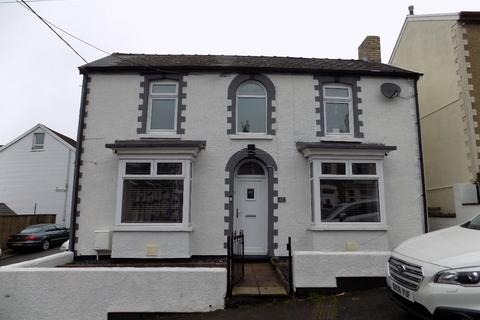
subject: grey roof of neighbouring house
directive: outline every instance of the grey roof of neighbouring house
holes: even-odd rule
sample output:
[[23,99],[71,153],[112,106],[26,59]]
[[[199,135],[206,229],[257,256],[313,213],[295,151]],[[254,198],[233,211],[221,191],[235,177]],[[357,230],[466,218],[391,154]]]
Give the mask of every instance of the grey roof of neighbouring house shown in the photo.
[[7,216],[16,215],[16,213],[4,203],[0,203],[0,216]]
[[48,127],[46,127],[54,133],[60,138],[75,148],[76,148],[77,144],[75,140],[56,131]]
[[251,71],[302,73],[313,73],[379,75],[385,75],[401,77],[417,78],[422,74],[381,63],[368,62],[361,60],[306,58],[289,57],[221,55],[169,55],[112,53],[112,54],[79,67],[80,73],[85,73],[97,71],[135,71],[139,70],[152,72],[175,71],[183,70],[188,71]]

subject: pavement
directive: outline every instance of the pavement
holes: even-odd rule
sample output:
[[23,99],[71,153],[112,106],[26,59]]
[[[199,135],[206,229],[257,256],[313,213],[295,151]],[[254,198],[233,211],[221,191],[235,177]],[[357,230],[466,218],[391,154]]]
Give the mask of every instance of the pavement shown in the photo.
[[[175,319],[186,320],[263,320],[267,319],[284,320],[290,319],[313,320],[420,320],[409,314],[392,302],[388,296],[385,287],[367,290],[341,293],[336,295],[319,295],[315,294],[305,298],[285,299],[274,301],[251,304],[244,304],[213,312],[207,313],[185,314],[167,314],[145,315],[140,319],[149,320],[171,320]],[[121,318],[124,320],[130,319],[127,317]]]
[[45,251],[29,251],[19,252],[7,251],[3,252],[0,258],[0,266],[3,266],[11,264],[18,263],[38,258],[43,257],[57,253],[59,253],[59,247],[54,247],[50,249]]

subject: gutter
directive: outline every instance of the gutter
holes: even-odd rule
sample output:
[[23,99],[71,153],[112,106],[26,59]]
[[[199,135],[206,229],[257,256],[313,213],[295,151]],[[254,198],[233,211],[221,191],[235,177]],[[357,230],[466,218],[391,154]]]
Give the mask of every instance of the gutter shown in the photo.
[[64,227],[65,225],[67,212],[67,208],[68,196],[69,192],[68,191],[70,186],[69,185],[70,176],[71,160],[71,156],[72,150],[68,149],[68,160],[66,177],[65,190],[64,208],[63,212],[63,216],[62,220]]
[[70,225],[69,251],[73,251],[75,259],[77,255],[75,249],[76,230],[77,204],[78,195],[81,157],[83,146],[83,134],[85,111],[86,104],[88,103],[86,98],[89,90],[87,87],[90,79],[88,74],[83,74],[82,90],[79,117],[77,136],[77,147],[75,159],[74,178],[72,196],[72,205]]
[[423,157],[423,151],[421,131],[420,122],[420,117],[418,97],[418,90],[417,85],[418,79],[416,79],[414,83],[415,97],[416,121],[417,119],[417,133],[419,149],[419,157],[421,173],[422,185],[422,198],[423,202],[424,220],[424,230],[426,234],[429,231],[428,216],[427,197],[426,190],[425,173]]

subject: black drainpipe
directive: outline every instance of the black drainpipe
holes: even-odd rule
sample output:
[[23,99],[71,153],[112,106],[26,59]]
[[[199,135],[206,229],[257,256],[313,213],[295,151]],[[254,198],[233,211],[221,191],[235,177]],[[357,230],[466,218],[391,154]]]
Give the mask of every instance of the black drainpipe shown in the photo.
[[418,91],[417,86],[418,78],[416,78],[414,86],[415,92],[415,104],[416,112],[417,128],[417,132],[419,148],[419,157],[421,173],[422,185],[422,191],[424,218],[424,230],[426,234],[429,230],[428,215],[427,199],[425,177],[423,158],[423,152],[421,132],[420,121],[420,115],[418,97]]
[[83,129],[84,125],[85,109],[87,102],[86,98],[89,90],[88,89],[89,76],[84,73],[82,85],[81,100],[77,133],[77,145],[75,163],[74,177],[72,197],[72,208],[71,213],[69,246],[69,250],[73,252],[75,257],[77,256],[75,248],[76,219],[79,179],[81,158],[83,141]]

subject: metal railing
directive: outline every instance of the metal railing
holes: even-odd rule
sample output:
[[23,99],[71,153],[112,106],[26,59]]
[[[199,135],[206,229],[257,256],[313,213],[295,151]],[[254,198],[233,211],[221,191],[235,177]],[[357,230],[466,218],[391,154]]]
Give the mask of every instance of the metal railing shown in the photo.
[[233,287],[237,284],[244,279],[245,272],[244,267],[245,262],[244,247],[244,235],[242,229],[238,234],[235,232],[231,235],[227,237],[227,294],[231,296]]
[[288,291],[289,295],[294,295],[293,276],[293,267],[292,252],[292,248],[291,237],[288,237],[287,249],[288,251]]

